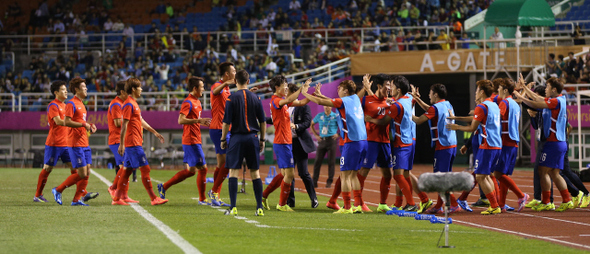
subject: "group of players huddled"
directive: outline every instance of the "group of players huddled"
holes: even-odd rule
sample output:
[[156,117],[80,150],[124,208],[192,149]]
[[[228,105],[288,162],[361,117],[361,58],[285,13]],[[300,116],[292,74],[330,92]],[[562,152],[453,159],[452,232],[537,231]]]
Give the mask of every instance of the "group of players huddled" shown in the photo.
[[[427,194],[417,189],[417,177],[412,174],[416,139],[416,125],[428,122],[431,134],[431,144],[435,148],[433,172],[451,172],[457,149],[456,130],[473,133],[474,176],[490,205],[481,215],[497,214],[513,209],[520,211],[526,206],[538,211],[549,210],[564,211],[578,206],[585,207],[590,203],[590,197],[582,184],[579,195],[570,195],[566,182],[559,172],[563,169],[567,150],[567,119],[566,100],[561,94],[563,86],[560,80],[553,78],[547,80],[545,89],[532,89],[532,83],[526,85],[521,76],[517,82],[507,78],[478,81],[475,96],[477,105],[472,115],[463,117],[455,116],[453,106],[446,100],[447,90],[443,84],[432,85],[428,94],[430,105],[422,100],[418,89],[410,84],[404,76],[373,75],[365,75],[360,86],[349,80],[342,81],[337,88],[339,98],[328,98],[321,93],[322,84],[316,84],[313,94],[308,93],[312,79],[307,80],[301,87],[288,84],[284,76],[275,76],[269,83],[273,93],[270,104],[272,119],[276,134],[273,143],[281,178],[265,190],[266,196],[280,186],[281,192],[276,209],[280,211],[294,211],[287,203],[294,174],[290,107],[303,106],[310,102],[337,109],[340,141],[340,177],[336,180],[332,196],[326,205],[341,215],[373,211],[363,203],[362,193],[366,177],[375,165],[381,172],[379,212],[401,209],[421,213],[440,213],[443,203],[440,195],[435,205]],[[109,190],[113,205],[127,205],[138,202],[128,197],[129,175],[139,167],[141,178],[153,205],[168,203],[164,196],[170,187],[196,174],[200,205],[228,206],[227,215],[237,215],[236,200],[238,173],[244,158],[250,171],[257,204],[255,215],[264,216],[264,209],[270,210],[267,199],[262,197],[262,183],[259,173],[259,151],[264,150],[266,121],[259,97],[254,94],[256,88],[248,90],[249,76],[245,70],[237,71],[232,63],[226,62],[219,65],[221,79],[211,87],[212,118],[201,118],[202,107],[199,98],[204,94],[204,80],[197,77],[190,78],[187,87],[189,94],[182,104],[178,120],[183,127],[182,141],[185,167],[166,182],[158,185],[158,196],[154,193],[149,175],[150,169],[147,158],[142,148],[144,128],[151,132],[163,143],[165,139],[144,120],[136,100],[142,93],[140,81],[134,78],[116,83],[117,96],[108,107],[109,144],[119,169]],[[50,129],[46,144],[44,166],[40,173],[34,202],[47,202],[42,193],[48,176],[59,159],[71,168],[71,175],[60,185],[52,189],[55,201],[62,205],[62,191],[76,183],[77,189],[71,205],[89,206],[84,202],[97,197],[98,193],[86,191],[91,163],[91,150],[88,143],[88,133],[96,132],[96,125],[86,122],[87,111],[83,102],[87,95],[86,85],[83,79],[75,78],[69,82],[69,89],[75,96],[66,103],[68,87],[64,81],[56,81],[50,85],[55,98],[48,106],[47,113]],[[522,102],[528,106],[527,113],[539,120],[539,129],[544,141],[538,163],[538,175],[541,200],[534,199],[528,204],[529,195],[522,192],[511,178],[515,164],[520,138],[519,126]],[[217,156],[213,187],[206,193],[207,166],[201,143],[201,125],[208,126]],[[450,212],[472,211],[466,201],[469,192],[464,192],[458,199],[450,195]],[[564,200],[557,209],[551,201],[552,179]],[[396,201],[390,208],[387,203],[392,177],[396,183]],[[228,174],[229,205],[220,199],[221,187]],[[506,206],[506,195],[509,189],[518,197],[518,208]],[[413,108],[416,103],[427,112],[415,117]],[[342,208],[336,202],[341,194],[344,204]],[[238,90],[231,94],[229,86],[235,84]],[[420,203],[414,201],[412,191],[418,195]],[[468,125],[458,125],[454,121],[464,121]],[[467,149],[464,145],[459,151],[464,154]]]

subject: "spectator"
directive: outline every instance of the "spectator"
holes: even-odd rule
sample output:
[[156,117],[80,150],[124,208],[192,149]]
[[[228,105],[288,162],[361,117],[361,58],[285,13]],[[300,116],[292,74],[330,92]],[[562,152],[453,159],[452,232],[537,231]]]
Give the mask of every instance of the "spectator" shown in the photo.
[[57,34],[60,34],[65,32],[65,27],[61,20],[57,19],[59,20],[55,20],[53,27],[53,32]]
[[17,1],[14,1],[13,3],[8,6],[8,16],[17,17],[21,16],[22,15],[22,11],[20,6],[19,6]]
[[437,37],[437,41],[441,41],[442,42],[440,45],[441,49],[444,50],[449,50],[450,48],[449,42],[449,38],[444,30],[441,30],[439,36]]
[[566,64],[564,60],[564,56],[560,54],[561,55],[558,55],[559,62],[558,60],[557,67],[558,67],[556,73],[559,78],[562,78],[563,76],[563,71],[564,71],[566,67],[565,64]]
[[134,31],[133,27],[131,27],[128,23],[123,30],[123,34],[128,38],[130,38],[134,36]]
[[456,39],[455,35],[453,31],[450,31],[448,38],[448,42],[449,42],[450,49],[456,49],[456,45],[457,37]]
[[122,19],[116,19],[118,20],[114,23],[113,24],[111,30],[115,32],[124,31],[122,30],[126,27],[125,26],[121,20]]
[[[504,40],[503,35],[500,31],[498,27],[495,27],[495,33],[490,36],[490,40]],[[501,43],[494,43],[494,47],[499,48],[506,48],[506,44],[503,42],[499,42]]]
[[583,38],[584,34],[581,30],[580,26],[578,25],[576,25],[575,30],[571,35],[572,38],[574,38],[573,43],[574,41],[574,45],[584,45],[585,43],[585,39]]
[[169,18],[173,18],[174,16],[174,10],[171,4],[169,2],[166,7],[166,11],[165,9],[167,16],[168,14]]
[[426,50],[428,49],[428,45],[426,44],[427,40],[428,40],[426,36],[422,36],[422,35],[419,29],[415,30],[414,41],[416,45],[416,49],[419,50]]
[[409,10],[409,14],[412,24],[416,24],[421,25],[418,23],[418,19],[420,16],[420,10],[413,4],[412,4],[410,9]]
[[107,31],[111,31],[113,26],[113,23],[109,17],[106,22],[104,24],[104,30]]
[[467,42],[471,40],[469,38],[467,34],[468,33],[463,33],[462,36],[461,41],[463,41],[462,45],[462,49],[469,49],[470,47],[469,43]]
[[168,73],[170,69],[170,67],[164,63],[161,65],[157,66],[155,70],[161,76],[159,76],[161,80],[168,80]]
[[546,65],[546,76],[549,77],[559,77],[557,74],[557,69],[558,69],[556,60],[555,59],[555,54],[551,53],[550,53],[545,65]]
[[407,5],[402,4],[401,8],[398,12],[398,17],[404,20],[408,20],[407,19],[409,15],[409,12],[406,6]]
[[301,9],[301,5],[299,1],[297,0],[292,0],[289,4],[289,9],[292,11],[296,11],[300,9]]

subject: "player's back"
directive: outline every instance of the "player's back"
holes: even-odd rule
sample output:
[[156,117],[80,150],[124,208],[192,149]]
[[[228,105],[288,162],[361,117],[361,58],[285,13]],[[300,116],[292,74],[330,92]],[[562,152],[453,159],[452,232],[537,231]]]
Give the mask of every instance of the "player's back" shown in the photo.
[[120,137],[121,127],[116,127],[114,120],[119,118],[122,123],[122,108],[124,101],[117,96],[110,102],[107,115],[107,119],[109,131],[109,138],[108,143],[109,145],[118,144],[120,141]]

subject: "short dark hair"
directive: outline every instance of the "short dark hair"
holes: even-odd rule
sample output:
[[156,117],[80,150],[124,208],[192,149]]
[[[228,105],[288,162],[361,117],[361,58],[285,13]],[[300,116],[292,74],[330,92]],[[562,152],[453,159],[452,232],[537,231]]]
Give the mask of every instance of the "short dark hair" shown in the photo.
[[493,87],[493,93],[497,93],[498,90],[500,85],[502,85],[504,83],[504,79],[502,78],[497,78],[492,81]]
[[[564,87],[563,83],[560,79],[553,77],[551,78],[550,78],[545,82],[550,85],[551,85],[552,88],[556,88],[557,92],[557,93],[561,93]],[[547,94],[546,96],[548,96]]]
[[351,80],[344,80],[338,85],[341,87],[342,87],[348,91],[349,95],[354,95],[357,87],[355,83]]
[[555,54],[551,53],[549,55],[550,58],[555,59]]
[[402,94],[406,94],[409,90],[410,89],[409,82],[405,77],[400,75],[397,75],[392,78],[392,80],[393,82],[396,87],[401,90]]
[[245,70],[241,70],[237,72],[235,78],[237,83],[241,85],[243,85],[247,83],[250,77],[248,72]]
[[60,90],[61,86],[67,86],[66,82],[61,80],[57,80],[57,81],[52,82],[50,86],[50,90],[52,94],[54,94]]
[[125,88],[126,94],[127,92],[130,96],[132,94],[133,90],[133,88],[136,88],[141,87],[141,82],[136,78],[129,78],[126,82]]
[[225,63],[221,63],[218,68],[219,68],[219,75],[222,76],[227,72],[230,70],[230,66],[234,66],[234,64],[230,62],[223,62]]
[[285,77],[282,75],[278,75],[274,77],[269,81],[269,86],[270,86],[274,94],[276,91],[276,87],[280,86],[284,83],[287,82]]
[[438,83],[434,84],[430,87],[431,92],[432,90],[433,92],[433,93],[437,94],[440,99],[446,99],[447,95],[447,90],[445,85]]
[[83,84],[85,81],[84,79],[77,77],[75,78],[73,78],[70,82],[70,91],[75,94],[76,94],[76,89],[79,89],[82,82]]
[[568,52],[568,55],[571,55],[569,54],[574,55],[574,53],[572,52]]
[[503,87],[503,89],[507,89],[510,95],[511,94],[513,93],[515,88],[515,84],[513,80],[509,78],[504,78],[502,83],[499,85]]
[[546,86],[540,85],[534,86],[532,90],[537,94],[543,97],[547,96],[546,95]]
[[203,82],[204,85],[204,79],[200,77],[192,77],[188,80],[187,89],[190,94],[194,89],[195,87],[198,88],[199,86],[199,82]]
[[125,87],[126,83],[124,80],[121,80],[116,83],[116,90],[117,96],[121,95],[121,91],[125,91]]
[[477,87],[484,92],[487,97],[490,97],[493,93],[493,85],[491,81],[489,80],[480,80],[476,82]]
[[383,74],[379,74],[377,75],[371,76],[370,81],[373,83],[371,87],[371,90],[375,93],[379,87],[379,86],[383,86],[384,84],[389,78],[387,75]]
[[299,88],[296,84],[292,83],[290,83],[289,82],[288,87],[289,92],[293,93],[297,91]]

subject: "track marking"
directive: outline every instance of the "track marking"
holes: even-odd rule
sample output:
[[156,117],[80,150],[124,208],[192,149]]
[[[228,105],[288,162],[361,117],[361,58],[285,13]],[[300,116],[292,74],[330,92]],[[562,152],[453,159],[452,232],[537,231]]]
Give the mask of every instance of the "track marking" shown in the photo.
[[550,220],[552,220],[569,223],[585,226],[590,226],[590,224],[586,223],[565,220],[548,217],[541,216],[524,213],[513,212],[509,212],[507,213],[515,214],[523,216],[527,216],[532,217],[542,218]]
[[[135,203],[131,203],[130,206],[145,219],[152,224],[159,230],[169,239],[185,253],[194,253],[199,254],[201,253],[197,248],[192,245],[176,232],[152,215],[142,207]],[[113,184],[101,175],[93,170],[89,171],[98,178],[108,186]]]
[[582,237],[586,237],[590,236],[590,234],[581,234],[578,236]]
[[525,233],[508,230],[492,227],[478,224],[474,223],[466,222],[458,220],[453,220],[453,222],[455,222],[463,224],[472,226],[500,232],[513,234],[518,235],[525,237],[535,238],[544,240],[549,241],[556,242],[561,244],[574,246],[587,249],[590,249],[590,246],[560,240],[542,236],[537,235],[533,235]]

